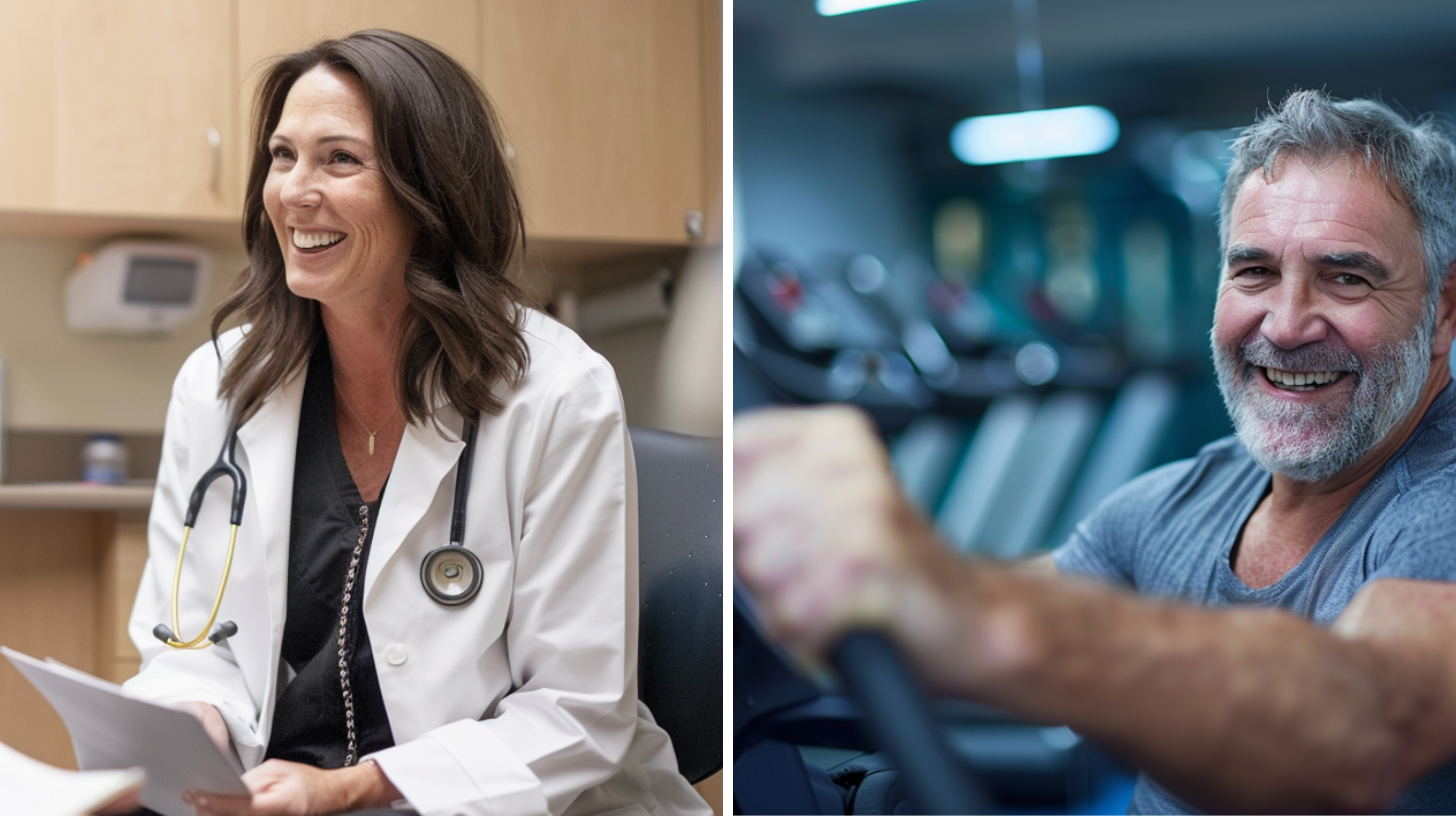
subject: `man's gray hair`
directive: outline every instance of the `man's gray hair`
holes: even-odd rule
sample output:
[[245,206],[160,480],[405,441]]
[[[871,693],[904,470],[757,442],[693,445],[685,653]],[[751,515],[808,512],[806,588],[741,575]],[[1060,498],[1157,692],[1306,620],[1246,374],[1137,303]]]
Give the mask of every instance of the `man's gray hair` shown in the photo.
[[1219,224],[1221,248],[1226,249],[1235,197],[1249,174],[1259,167],[1266,177],[1273,175],[1277,162],[1287,154],[1314,161],[1356,156],[1388,182],[1393,182],[1417,221],[1428,282],[1427,320],[1433,320],[1437,301],[1451,263],[1456,260],[1456,144],[1448,127],[1429,116],[1411,121],[1378,100],[1338,100],[1319,90],[1294,91],[1251,126],[1232,144],[1233,160],[1222,195]]

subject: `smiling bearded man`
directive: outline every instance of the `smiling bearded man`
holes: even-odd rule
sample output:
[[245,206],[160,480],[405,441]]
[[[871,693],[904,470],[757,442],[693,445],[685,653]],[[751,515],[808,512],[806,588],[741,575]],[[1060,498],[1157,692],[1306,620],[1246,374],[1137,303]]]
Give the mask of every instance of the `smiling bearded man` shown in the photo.
[[[1323,482],[1356,463],[1395,427],[1418,403],[1425,385],[1435,318],[1433,309],[1419,323],[1410,338],[1376,351],[1363,360],[1347,349],[1333,345],[1306,346],[1291,350],[1283,350],[1262,336],[1247,344],[1231,349],[1213,341],[1213,356],[1219,388],[1241,444],[1263,469],[1303,482]],[[1354,391],[1346,405],[1322,406],[1295,405],[1264,394],[1255,387],[1256,369],[1264,369],[1264,377],[1294,391],[1318,389],[1350,377],[1356,378]]]
[[1120,752],[1142,770],[1131,812],[1241,811],[1456,812],[1456,462],[1456,393],[1449,369],[1456,314],[1456,145],[1441,125],[1408,121],[1380,103],[1298,91],[1240,137],[1220,208],[1223,265],[1211,339],[1219,384],[1237,434],[1207,445],[1195,458],[1155,469],[1116,491],[1055,552],[1014,568],[956,556],[904,499],[870,423],[848,408],[766,412],[740,420],[735,427],[735,567],[760,602],[769,631],[808,657],[824,654],[850,627],[873,626],[888,631],[935,690],[996,705],[1035,721],[1064,723]]

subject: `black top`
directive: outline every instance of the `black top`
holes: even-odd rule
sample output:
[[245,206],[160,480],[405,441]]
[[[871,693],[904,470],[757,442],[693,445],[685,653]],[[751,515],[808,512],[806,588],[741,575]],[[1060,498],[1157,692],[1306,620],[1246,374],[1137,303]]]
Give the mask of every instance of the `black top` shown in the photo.
[[326,338],[320,338],[310,360],[302,402],[293,487],[286,618],[281,657],[297,676],[279,692],[266,756],[327,768],[342,767],[347,752],[347,733],[337,654],[339,616],[349,563],[360,532],[361,506],[368,506],[369,527],[351,599],[346,648],[350,652],[349,668],[354,704],[358,757],[395,745],[380,689],[362,609],[364,578],[370,546],[377,523],[380,501],[363,502],[347,466],[338,437],[331,355]]

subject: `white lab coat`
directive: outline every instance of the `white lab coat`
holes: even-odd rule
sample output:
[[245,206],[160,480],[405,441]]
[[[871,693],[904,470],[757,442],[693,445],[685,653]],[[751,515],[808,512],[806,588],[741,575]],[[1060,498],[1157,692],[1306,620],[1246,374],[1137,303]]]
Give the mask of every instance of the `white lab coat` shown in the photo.
[[[465,541],[483,564],[483,586],[472,603],[446,608],[425,595],[419,575],[425,554],[447,543],[462,420],[447,407],[438,412],[445,436],[428,423],[406,427],[383,499],[363,581],[363,609],[395,746],[372,757],[421,814],[706,813],[705,804],[678,773],[670,742],[636,698],[637,595],[635,474],[620,395],[610,366],[564,326],[531,310],[524,325],[531,367],[498,416],[482,416],[469,491]],[[263,760],[279,686],[291,671],[280,659],[285,611],[292,485],[304,374],[277,389],[238,433],[236,459],[248,478],[248,493],[229,584],[218,619],[235,621],[239,631],[222,646],[193,652],[169,650],[150,634],[156,623],[170,623],[171,584],[188,497],[201,474],[215,461],[227,433],[230,411],[216,396],[221,366],[210,343],[192,354],[176,379],[167,417],[162,458],[149,526],[150,553],[129,628],[144,661],[127,690],[156,700],[209,702],[221,711],[246,768]],[[193,637],[208,618],[227,548],[230,481],[214,482],[188,545],[181,587],[181,637]],[[225,359],[242,335],[236,329],[220,339]]]

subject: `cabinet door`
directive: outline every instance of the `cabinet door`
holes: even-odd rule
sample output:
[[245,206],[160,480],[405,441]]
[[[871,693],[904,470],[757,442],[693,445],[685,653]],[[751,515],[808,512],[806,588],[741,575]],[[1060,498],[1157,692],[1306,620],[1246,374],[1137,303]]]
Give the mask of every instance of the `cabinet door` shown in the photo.
[[132,0],[124,3],[95,0],[58,0],[52,4],[6,0],[0,10],[0,39],[8,77],[16,78],[0,96],[0,145],[6,149],[5,165],[0,166],[0,195],[6,205],[32,209],[147,216],[228,216],[239,210],[229,179],[224,137],[232,131],[233,91],[229,1],[225,0]]
[[[247,0],[238,4],[239,71],[242,87],[238,118],[240,143],[246,146],[252,125],[250,117],[255,90],[269,58],[304,49],[325,38],[337,38],[368,28],[387,28],[423,39],[443,49],[473,72],[479,73],[479,39],[480,13],[478,0]],[[249,151],[241,151],[245,158],[239,170],[239,185],[245,184]]]
[[539,237],[682,244],[689,241],[684,219],[688,210],[704,211],[702,145],[704,121],[701,3],[688,0],[483,0],[483,83],[502,114],[522,185],[529,231]]
[[0,75],[7,78],[0,86],[0,205],[9,208],[42,209],[54,204],[54,175],[55,60],[53,54],[56,11],[52,4],[18,0],[0,0]]

